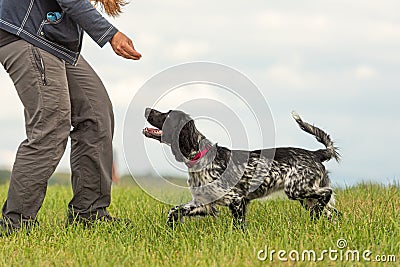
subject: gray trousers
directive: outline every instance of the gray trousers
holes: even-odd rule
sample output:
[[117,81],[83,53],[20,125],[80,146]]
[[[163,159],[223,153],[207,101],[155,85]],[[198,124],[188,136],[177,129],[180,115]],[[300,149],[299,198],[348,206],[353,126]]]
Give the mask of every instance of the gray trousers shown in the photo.
[[9,219],[15,227],[19,228],[21,223],[35,220],[38,212],[43,202],[46,192],[48,180],[55,170],[65,150],[68,138],[71,137],[71,162],[73,197],[68,206],[68,211],[74,215],[78,214],[83,217],[107,215],[106,209],[110,203],[110,197],[112,166],[112,144],[114,121],[111,102],[103,84],[95,72],[81,55],[76,66],[70,65],[47,52],[31,45],[23,40],[19,40],[0,48],[0,61],[12,79],[24,108],[26,132],[27,139],[20,144],[13,167],[7,199],[2,210],[3,217]]

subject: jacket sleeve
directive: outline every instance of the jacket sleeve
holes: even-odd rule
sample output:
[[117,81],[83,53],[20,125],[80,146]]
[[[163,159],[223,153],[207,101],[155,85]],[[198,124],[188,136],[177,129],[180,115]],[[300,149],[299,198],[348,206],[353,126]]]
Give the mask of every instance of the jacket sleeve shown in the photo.
[[101,15],[94,7],[89,0],[56,0],[64,12],[73,19],[76,23],[80,25],[87,34],[102,48],[114,35],[118,30]]

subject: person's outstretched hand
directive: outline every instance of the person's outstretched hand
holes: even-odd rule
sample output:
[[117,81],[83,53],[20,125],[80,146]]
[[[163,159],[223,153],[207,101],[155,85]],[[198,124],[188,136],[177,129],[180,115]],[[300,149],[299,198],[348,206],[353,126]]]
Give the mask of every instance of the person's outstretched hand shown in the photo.
[[116,54],[123,57],[127,59],[139,60],[141,58],[141,54],[136,51],[133,45],[133,44],[132,40],[127,37],[126,35],[121,32],[118,31],[112,38],[110,41],[110,43],[113,49]]

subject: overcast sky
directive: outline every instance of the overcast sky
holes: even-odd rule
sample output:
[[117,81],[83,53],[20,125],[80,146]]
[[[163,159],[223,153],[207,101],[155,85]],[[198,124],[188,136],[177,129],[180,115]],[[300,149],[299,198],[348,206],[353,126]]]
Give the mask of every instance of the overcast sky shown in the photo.
[[[152,0],[141,1],[135,0],[124,8],[124,13],[118,18],[109,20],[117,27],[132,38],[138,51],[142,52],[143,58],[137,62],[125,60],[114,55],[109,45],[101,49],[86,35],[82,53],[99,74],[107,88],[115,108],[116,120],[115,146],[119,169],[122,173],[128,171],[124,162],[122,137],[125,114],[131,101],[139,89],[150,77],[171,66],[192,61],[208,61],[224,64],[244,73],[258,86],[267,100],[275,122],[276,146],[295,146],[319,150],[321,145],[297,127],[290,115],[291,110],[296,110],[306,120],[326,130],[340,148],[343,159],[340,165],[332,161],[327,164],[335,184],[353,184],[362,180],[371,180],[387,183],[400,179],[399,155],[400,147],[399,91],[400,83],[400,18],[398,14],[400,4],[399,0],[345,0],[305,1],[285,0],[277,1],[255,0],[249,2],[220,0],[189,1],[185,0],[156,1]],[[24,136],[23,110],[11,81],[3,69],[0,73],[0,124],[0,166],[10,168],[14,159],[16,148]],[[216,134],[212,126],[204,124],[203,132],[211,134],[213,141],[230,145],[226,136]],[[59,167],[68,171],[68,156],[66,156]],[[150,165],[142,165],[143,169],[131,171],[139,173],[149,171]],[[144,119],[133,123],[140,129],[144,126]],[[143,143],[143,139],[138,133],[136,141]],[[138,160],[147,155],[137,155]],[[179,96],[174,100],[179,103]]]

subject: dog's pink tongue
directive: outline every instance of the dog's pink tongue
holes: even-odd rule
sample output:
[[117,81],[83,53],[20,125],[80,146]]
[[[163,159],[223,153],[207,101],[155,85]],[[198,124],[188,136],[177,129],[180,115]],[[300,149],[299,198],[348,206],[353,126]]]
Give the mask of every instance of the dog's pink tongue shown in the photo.
[[151,128],[147,127],[143,130],[149,133],[155,134],[158,135],[162,134],[162,130],[160,130],[156,128]]

